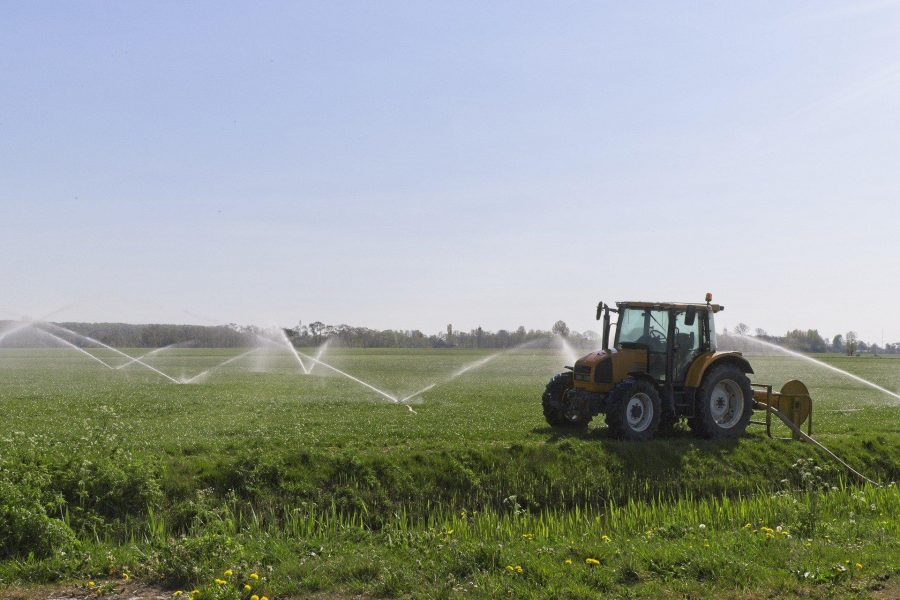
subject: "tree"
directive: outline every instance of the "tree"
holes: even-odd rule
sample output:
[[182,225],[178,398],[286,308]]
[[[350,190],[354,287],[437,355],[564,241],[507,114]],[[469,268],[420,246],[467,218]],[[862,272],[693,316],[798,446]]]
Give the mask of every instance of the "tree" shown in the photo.
[[764,338],[768,337],[767,331],[761,328],[756,328],[755,332],[755,336],[760,338]]
[[837,334],[833,337],[832,344],[832,348],[834,352],[844,352],[844,339],[841,334]]
[[858,342],[859,342],[857,333],[854,331],[850,331],[845,334],[844,338],[844,342],[846,351],[849,356],[853,356],[856,352],[858,347]]
[[447,336],[446,341],[448,345],[452,345],[453,332],[453,328],[452,324],[448,324],[446,330],[447,332]]
[[520,344],[524,342],[527,334],[525,327],[520,325],[516,330],[513,337],[513,344]]
[[806,352],[824,352],[826,349],[826,343],[817,330],[793,330],[786,333],[783,342],[786,347]]
[[568,327],[564,321],[558,320],[553,326],[551,332],[565,338],[568,337],[570,331]]
[[750,330],[749,326],[743,323],[740,323],[734,328],[734,332],[738,335],[742,336],[747,334]]
[[325,331],[325,324],[316,320],[315,322],[308,324],[308,330],[313,339],[313,341],[317,346],[321,341],[321,337]]

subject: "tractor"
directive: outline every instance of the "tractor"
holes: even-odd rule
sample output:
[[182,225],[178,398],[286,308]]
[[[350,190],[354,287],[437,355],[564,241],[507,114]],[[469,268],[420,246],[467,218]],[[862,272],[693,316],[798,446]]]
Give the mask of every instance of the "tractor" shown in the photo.
[[[725,309],[706,294],[706,303],[618,302],[615,309],[600,301],[595,318],[603,320],[602,349],[582,357],[549,382],[542,398],[544,416],[551,426],[563,428],[586,428],[593,417],[602,413],[612,434],[627,440],[647,440],[659,433],[669,432],[680,419],[686,419],[693,434],[708,439],[734,438],[744,433],[757,401],[771,403],[778,394],[754,394],[748,374],[754,373],[750,363],[738,352],[717,352],[714,315]],[[616,314],[615,338],[610,346],[611,312]]]

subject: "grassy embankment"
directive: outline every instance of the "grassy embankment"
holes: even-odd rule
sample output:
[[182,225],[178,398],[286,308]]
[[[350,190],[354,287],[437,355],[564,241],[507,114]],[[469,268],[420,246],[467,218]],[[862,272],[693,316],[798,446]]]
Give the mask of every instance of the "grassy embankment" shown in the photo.
[[[237,362],[198,385],[174,386],[132,366],[117,372],[60,351],[5,351],[1,400],[5,417],[0,439],[0,582],[9,585],[130,575],[182,588],[209,581],[225,568],[262,571],[270,596],[332,590],[429,597],[466,592],[484,596],[589,597],[598,591],[641,596],[751,592],[767,595],[864,593],[900,573],[898,490],[852,487],[841,471],[804,444],[766,440],[759,430],[734,443],[709,443],[681,434],[672,439],[634,445],[608,439],[599,423],[588,434],[562,435],[544,426],[536,396],[562,359],[545,353],[506,355],[451,382],[443,381],[457,368],[486,354],[462,351],[335,351],[326,360],[400,397],[438,380],[412,414],[345,379],[316,370],[312,376],[299,376],[288,360]],[[900,474],[900,410],[873,391],[798,361],[758,356],[756,380],[779,384],[793,376],[807,381],[816,400],[816,436],[870,477],[889,482]],[[230,355],[225,351],[181,350],[159,356],[153,364],[176,376],[190,376]],[[892,390],[900,386],[900,360],[828,358]]]

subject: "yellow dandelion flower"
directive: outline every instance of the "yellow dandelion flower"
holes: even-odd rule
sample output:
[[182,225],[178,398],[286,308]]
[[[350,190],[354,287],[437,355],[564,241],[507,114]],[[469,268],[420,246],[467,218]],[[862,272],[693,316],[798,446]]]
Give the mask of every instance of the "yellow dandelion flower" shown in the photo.
[[259,575],[258,574],[254,572],[249,575],[250,579],[254,580],[258,580],[259,579]]
[[570,565],[572,564],[572,560],[570,559],[566,559],[564,562],[565,565]]
[[196,595],[200,593],[201,592],[197,589],[195,589],[191,591],[191,595]]
[[855,565],[856,568],[860,570],[863,569],[864,565],[861,563],[857,562]]
[[259,599],[262,600],[270,600],[266,597],[268,596],[263,596]]
[[252,589],[252,588],[249,584],[245,584],[243,588],[246,591],[251,591]]
[[591,566],[596,566],[600,564],[600,561],[594,558],[587,558],[586,560],[585,558],[585,563]]
[[607,535],[602,535],[601,538],[602,541],[606,543],[607,543],[611,542],[611,538]]
[[750,524],[749,522],[744,525],[744,529],[748,529],[748,530],[752,528],[751,522]]
[[250,600],[259,600],[259,596],[254,594],[250,598]]
[[230,577],[233,575],[233,571],[230,569],[224,571],[224,576],[226,577]]
[[226,581],[222,579],[217,578],[214,580],[217,585],[224,585],[227,583]]
[[92,588],[95,586],[95,582],[91,580],[87,582],[87,586],[90,588]]
[[522,574],[524,572],[523,568],[519,565],[518,564],[515,568],[516,573]]
[[512,565],[508,565],[505,567],[507,571],[512,572],[515,570],[514,566]]
[[181,590],[176,590],[172,595],[173,598],[176,598],[184,594],[185,593]]
[[126,572],[125,571],[122,575],[122,576],[125,581],[127,581],[130,579],[130,575]]

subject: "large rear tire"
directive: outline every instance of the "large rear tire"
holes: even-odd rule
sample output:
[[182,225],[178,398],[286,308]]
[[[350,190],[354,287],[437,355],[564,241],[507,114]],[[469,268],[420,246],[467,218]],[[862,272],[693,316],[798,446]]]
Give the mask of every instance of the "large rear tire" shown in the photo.
[[749,378],[739,367],[731,364],[725,364],[712,368],[704,377],[696,393],[696,402],[695,417],[689,420],[689,426],[695,435],[708,439],[722,439],[740,437],[745,431],[753,412],[753,396]]
[[583,429],[587,427],[590,418],[573,410],[568,404],[566,397],[566,393],[575,386],[572,372],[557,374],[547,385],[542,398],[542,405],[545,418],[550,426],[571,429]]
[[606,422],[614,436],[627,440],[636,441],[650,440],[655,434],[659,426],[662,415],[661,402],[657,386],[649,381],[628,377],[615,387],[610,396],[606,416]]

